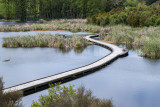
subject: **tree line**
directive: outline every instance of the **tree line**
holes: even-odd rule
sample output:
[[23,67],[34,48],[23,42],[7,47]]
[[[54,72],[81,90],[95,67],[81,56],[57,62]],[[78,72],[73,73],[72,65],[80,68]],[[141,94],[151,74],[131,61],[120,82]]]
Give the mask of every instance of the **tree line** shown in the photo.
[[[96,13],[107,12],[114,8],[122,6],[124,6],[124,2],[127,0],[0,0],[0,18],[3,18],[9,20],[11,19],[23,21],[32,20],[36,20],[43,19],[48,20],[52,19],[71,18],[85,18],[89,16],[91,16]],[[151,3],[156,1],[158,0],[147,0]]]

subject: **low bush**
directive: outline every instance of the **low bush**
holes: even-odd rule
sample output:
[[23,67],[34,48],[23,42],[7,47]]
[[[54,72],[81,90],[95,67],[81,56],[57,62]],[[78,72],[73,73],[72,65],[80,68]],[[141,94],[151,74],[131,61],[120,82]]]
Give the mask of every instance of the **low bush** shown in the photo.
[[91,90],[86,90],[83,86],[77,89],[75,89],[73,85],[72,87],[71,85],[67,87],[68,86],[51,85],[51,87],[48,91],[48,94],[46,95],[41,95],[38,100],[39,101],[33,101],[31,107],[113,107],[111,100],[103,99],[104,100],[95,97],[94,95],[93,97]]
[[157,21],[158,16],[154,15],[150,17],[146,20],[145,25],[148,26],[154,26],[156,23],[156,19]]
[[158,27],[160,24],[160,15],[159,18],[157,18],[155,23]]
[[[148,6],[146,6],[144,2],[136,4],[136,7],[132,7],[120,8],[113,9],[109,12],[105,13],[100,13],[95,15],[90,18],[87,18],[87,22],[90,23],[96,24],[98,25],[105,26],[111,24],[109,25],[125,24],[129,25],[133,27],[137,27],[150,26],[158,26],[159,24],[159,20],[156,20],[160,18],[159,13],[160,15],[160,7]],[[105,18],[109,18],[109,20],[104,20]],[[128,0],[130,1],[132,0]]]
[[137,27],[139,26],[139,14],[140,13],[136,12],[137,13],[133,12],[129,14],[127,18],[127,22],[130,26]]
[[121,22],[120,18],[118,16],[120,15],[116,14],[113,14],[115,15],[110,15],[109,20],[110,24],[113,25],[120,24]]

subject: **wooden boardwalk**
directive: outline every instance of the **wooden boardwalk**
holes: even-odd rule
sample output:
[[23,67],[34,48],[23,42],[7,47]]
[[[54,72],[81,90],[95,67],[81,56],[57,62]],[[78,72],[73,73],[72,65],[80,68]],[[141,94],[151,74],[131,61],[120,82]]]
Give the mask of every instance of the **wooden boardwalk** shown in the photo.
[[94,62],[91,64],[78,68],[64,72],[54,75],[47,77],[32,81],[15,86],[8,88],[4,89],[3,92],[6,93],[14,91],[23,91],[25,96],[25,94],[26,92],[31,90],[37,92],[35,91],[39,89],[37,88],[42,88],[42,87],[51,83],[54,83],[64,81],[66,79],[71,78],[71,81],[73,77],[79,76],[77,75],[83,75],[85,73],[89,72],[93,72],[94,70],[102,68],[102,66],[103,66],[111,62],[117,58],[119,57],[128,55],[128,50],[120,48],[112,44],[107,43],[99,41],[100,40],[91,39],[94,37],[98,37],[98,35],[90,35],[85,37],[83,37],[87,40],[91,42],[93,42],[110,50],[111,50],[111,52],[110,54],[95,62]]

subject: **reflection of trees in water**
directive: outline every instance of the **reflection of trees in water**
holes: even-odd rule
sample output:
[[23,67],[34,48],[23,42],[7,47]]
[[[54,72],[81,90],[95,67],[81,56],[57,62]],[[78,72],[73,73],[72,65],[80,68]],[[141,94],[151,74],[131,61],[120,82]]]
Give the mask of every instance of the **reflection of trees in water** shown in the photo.
[[115,44],[121,47],[126,48],[131,51],[135,51],[136,52],[140,55],[142,54],[142,51],[141,50],[143,46],[138,45],[124,44]]
[[75,53],[79,54],[83,52],[86,47],[82,47],[80,48],[58,48],[58,51],[63,53],[67,53],[71,51],[73,49]]
[[70,52],[72,49],[73,48],[58,48],[59,52],[66,53]]
[[83,47],[79,48],[74,48],[74,52],[79,54],[83,52],[86,47]]

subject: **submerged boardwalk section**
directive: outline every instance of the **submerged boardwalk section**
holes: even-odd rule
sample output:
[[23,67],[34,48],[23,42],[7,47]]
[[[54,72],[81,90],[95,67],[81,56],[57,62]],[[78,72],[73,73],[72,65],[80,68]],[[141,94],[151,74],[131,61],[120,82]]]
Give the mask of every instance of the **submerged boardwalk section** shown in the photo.
[[111,52],[110,54],[95,62],[94,62],[91,64],[78,68],[68,71],[54,75],[47,77],[32,81],[15,86],[8,88],[3,90],[4,93],[6,93],[14,91],[23,91],[25,96],[26,93],[27,95],[27,92],[31,91],[31,90],[35,92],[39,89],[37,88],[41,88],[46,85],[48,86],[49,84],[58,82],[62,82],[68,79],[72,80],[73,79],[77,76],[81,75],[85,75],[83,74],[86,73],[92,72],[103,67],[104,65],[108,64],[116,59],[116,58],[128,55],[128,50],[120,48],[112,44],[107,43],[97,40],[93,39],[93,37],[98,37],[98,35],[90,35],[85,37],[83,37],[87,40],[91,42],[93,42],[98,45],[102,46],[110,50],[111,50]]

